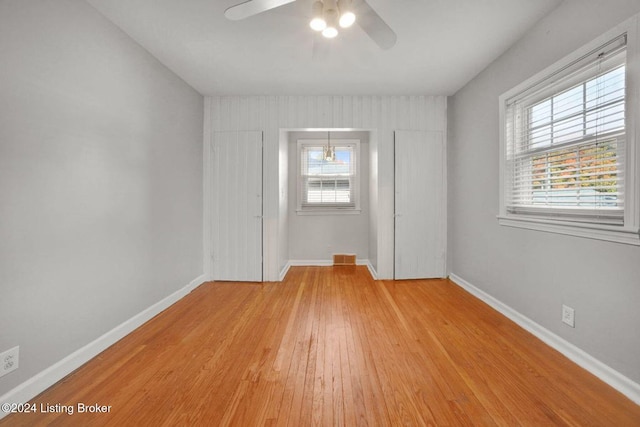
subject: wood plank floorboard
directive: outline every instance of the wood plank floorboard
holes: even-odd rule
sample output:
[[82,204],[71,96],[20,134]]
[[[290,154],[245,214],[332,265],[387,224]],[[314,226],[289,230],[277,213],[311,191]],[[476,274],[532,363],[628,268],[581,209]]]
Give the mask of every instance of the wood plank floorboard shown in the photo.
[[[640,426],[640,407],[448,280],[373,281],[365,267],[293,267],[282,283],[206,283],[34,399],[35,405],[72,405],[76,411],[73,415],[62,413],[13,414],[0,421],[0,426],[388,426]],[[108,414],[76,413],[79,402],[112,406]]]

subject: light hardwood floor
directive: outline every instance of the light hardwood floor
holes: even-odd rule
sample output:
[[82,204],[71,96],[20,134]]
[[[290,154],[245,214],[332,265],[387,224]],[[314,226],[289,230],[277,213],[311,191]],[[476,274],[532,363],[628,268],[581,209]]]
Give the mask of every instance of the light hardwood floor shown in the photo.
[[12,415],[0,421],[1,426],[40,425],[195,426],[199,425],[382,426],[413,425],[458,426],[525,425],[640,426],[640,407],[447,280],[373,281],[364,267],[293,267],[283,283],[207,283],[33,400],[39,405],[99,404],[112,406],[108,414],[54,414]]

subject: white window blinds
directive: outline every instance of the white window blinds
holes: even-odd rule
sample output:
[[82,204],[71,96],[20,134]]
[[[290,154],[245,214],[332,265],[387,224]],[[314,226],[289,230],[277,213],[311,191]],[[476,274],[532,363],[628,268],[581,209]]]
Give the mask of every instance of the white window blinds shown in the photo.
[[555,73],[544,80],[508,99],[505,106],[505,205],[507,213],[576,221],[623,225],[625,201],[624,193],[625,165],[625,82],[626,36],[621,36]]
[[301,163],[300,177],[301,181],[301,207],[356,208],[356,146],[352,144],[340,145],[334,145],[336,157],[332,160],[323,159],[323,146],[319,144],[315,145],[305,145],[300,147]]

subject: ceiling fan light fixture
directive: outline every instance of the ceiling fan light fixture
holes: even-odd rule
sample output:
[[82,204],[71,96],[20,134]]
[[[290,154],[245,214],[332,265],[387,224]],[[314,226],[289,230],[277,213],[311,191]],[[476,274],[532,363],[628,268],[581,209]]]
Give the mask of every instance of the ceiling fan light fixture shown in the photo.
[[340,10],[340,14],[339,23],[340,27],[344,28],[348,28],[354,24],[356,20],[356,16],[353,11],[352,4],[352,0],[340,0],[339,6]]
[[336,9],[329,9],[325,11],[325,20],[327,25],[325,29],[322,31],[322,35],[326,38],[335,38],[338,34],[337,23],[338,19],[338,15]]
[[[338,24],[343,28],[347,28],[356,21],[369,38],[383,50],[391,49],[397,43],[397,35],[374,9],[368,4],[368,0],[310,0],[312,8],[309,25],[312,29],[318,32],[322,32],[325,37],[330,38],[338,36]],[[224,14],[227,19],[235,21],[245,19],[297,1],[295,0],[233,0],[240,2],[225,10]],[[329,16],[334,16],[333,22],[329,22]],[[358,16],[354,15],[357,10]]]
[[323,16],[323,5],[322,1],[318,0],[313,3],[312,8],[312,18],[309,25],[315,31],[322,31],[326,28],[327,24]]

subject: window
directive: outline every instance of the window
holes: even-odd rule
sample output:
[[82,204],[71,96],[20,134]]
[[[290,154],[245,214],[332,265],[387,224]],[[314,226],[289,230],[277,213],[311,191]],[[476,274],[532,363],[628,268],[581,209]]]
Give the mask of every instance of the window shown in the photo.
[[298,205],[298,211],[331,210],[335,211],[348,210],[355,211],[359,209],[359,182],[357,170],[357,159],[359,155],[359,140],[332,140],[331,145],[335,150],[335,157],[332,161],[324,159],[323,154],[327,144],[327,140],[299,140],[298,144],[299,172],[298,180],[299,184]]
[[627,33],[612,38],[598,47],[566,60],[544,72],[543,76],[524,83],[501,97],[501,198],[499,219],[501,224],[629,243],[639,244],[637,211],[634,206],[636,198],[631,190],[635,187],[635,162],[628,155],[634,153],[635,135],[629,133],[629,106],[631,102],[627,97],[629,79]]

